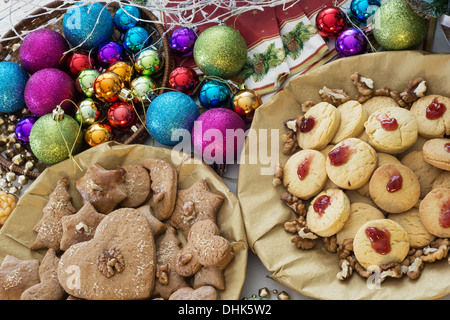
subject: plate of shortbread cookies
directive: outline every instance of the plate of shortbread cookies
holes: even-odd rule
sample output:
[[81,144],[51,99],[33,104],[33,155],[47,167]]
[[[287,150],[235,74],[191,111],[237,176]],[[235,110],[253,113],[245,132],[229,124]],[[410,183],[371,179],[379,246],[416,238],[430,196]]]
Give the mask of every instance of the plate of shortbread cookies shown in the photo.
[[1,272],[0,294],[2,299],[27,300],[43,299],[50,300],[72,299],[93,300],[197,300],[239,299],[245,278],[247,259],[247,243],[239,203],[223,181],[211,168],[186,154],[144,145],[124,146],[113,141],[87,151],[47,169],[29,186],[0,232]]
[[270,272],[273,279],[307,296],[319,299],[435,299],[450,293],[450,265],[448,253],[450,242],[450,96],[449,80],[450,60],[448,55],[428,54],[416,51],[374,53],[340,59],[295,78],[257,110],[251,129],[253,139],[260,138],[266,151],[263,160],[256,163],[245,163],[244,159],[255,158],[255,150],[248,139],[243,153],[239,175],[238,192],[249,245]]

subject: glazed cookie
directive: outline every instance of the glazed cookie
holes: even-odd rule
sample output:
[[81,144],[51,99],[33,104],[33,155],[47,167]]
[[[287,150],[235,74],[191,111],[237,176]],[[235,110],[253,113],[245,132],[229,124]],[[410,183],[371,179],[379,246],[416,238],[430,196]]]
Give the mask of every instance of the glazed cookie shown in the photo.
[[411,108],[411,113],[418,119],[418,131],[420,135],[426,138],[442,138],[446,135],[450,135],[450,98],[439,95],[427,95],[414,102]]
[[[377,168],[385,164],[392,163],[396,163],[400,164],[401,162],[395,156],[385,153],[377,153]],[[357,190],[361,195],[368,197],[370,197],[369,186],[369,182]]]
[[440,175],[436,178],[434,182],[433,181],[432,189],[441,188],[449,188],[450,190],[450,171],[442,171]]
[[368,136],[369,142],[378,152],[383,152],[391,154],[398,154],[408,149],[416,142],[418,135],[417,120],[408,109],[393,107],[387,107],[379,110],[371,114],[365,124],[365,130]]
[[143,166],[137,165],[130,165],[122,167],[125,172],[124,178],[120,188],[126,193],[126,198],[120,204],[121,207],[135,208],[143,204],[147,199],[150,193],[150,179],[149,175],[147,171]]
[[446,188],[436,188],[431,191],[422,201],[419,208],[420,216],[422,222],[426,229],[432,234],[438,237],[446,238],[450,237],[450,189]]
[[142,165],[150,171],[151,186],[151,190],[153,193],[153,199],[156,204],[156,217],[162,221],[170,218],[175,206],[178,184],[178,174],[174,166],[168,162],[161,159],[151,158],[143,161]]
[[353,239],[356,233],[363,224],[371,220],[383,219],[385,217],[382,212],[375,207],[365,203],[357,202],[351,204],[350,208],[351,212],[349,218],[345,223],[342,229],[336,234],[337,244],[341,246],[345,239]]
[[440,138],[436,138],[427,141],[423,147],[423,156],[425,161],[434,166],[441,169],[445,170],[450,171],[450,139]]
[[298,130],[297,133],[297,142],[302,149],[311,149],[320,150],[327,146],[336,133],[340,125],[341,116],[337,108],[329,103],[321,102],[310,108],[304,115]]
[[410,241],[407,233],[404,228],[392,220],[388,219],[378,219],[369,221],[362,225],[356,233],[353,243],[353,249],[356,259],[364,268],[369,269],[376,266],[386,265],[392,263],[400,263],[404,260],[408,253],[410,248]]
[[412,208],[417,202],[420,196],[420,185],[416,176],[412,170],[401,164],[385,164],[375,170],[370,180],[369,187],[369,192],[372,199],[377,206],[388,213],[398,213],[406,211]]
[[368,182],[377,164],[377,155],[375,150],[368,144],[363,141],[356,138],[349,138],[337,144],[328,154],[326,161],[326,172],[331,181],[343,189],[354,190],[359,188]]
[[338,130],[331,141],[331,143],[336,144],[348,138],[355,137],[359,136],[364,130],[364,124],[368,117],[368,115],[366,111],[360,103],[354,100],[351,100],[342,104],[337,107],[341,118],[340,123]]
[[397,103],[393,98],[385,96],[374,96],[362,104],[363,108],[366,110],[368,116],[369,116],[373,113],[381,109],[388,107],[400,107]]
[[421,199],[426,196],[431,189],[433,184],[435,180],[440,174],[442,170],[435,167],[425,161],[422,151],[414,151],[407,154],[401,159],[401,163],[411,169],[417,177],[419,182],[421,191],[420,196]]
[[349,217],[350,215],[350,201],[343,191],[339,189],[329,189],[320,193],[312,200],[307,212],[306,225],[312,232],[322,237],[328,237],[333,235],[340,231]]
[[408,234],[410,241],[410,246],[413,248],[422,248],[429,245],[435,238],[424,226],[421,220],[418,208],[413,208],[409,210],[402,213],[390,214],[389,219],[393,220],[403,227]]
[[327,176],[325,168],[326,157],[320,152],[315,150],[301,150],[290,157],[284,167],[283,180],[284,185],[290,193],[302,199],[308,199],[322,190],[327,180]]

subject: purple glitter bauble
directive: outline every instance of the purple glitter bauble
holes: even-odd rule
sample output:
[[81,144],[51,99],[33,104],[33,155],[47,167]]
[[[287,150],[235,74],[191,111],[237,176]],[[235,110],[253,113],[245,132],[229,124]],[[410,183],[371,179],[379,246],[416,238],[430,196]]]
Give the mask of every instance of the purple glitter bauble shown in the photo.
[[120,61],[122,61],[124,57],[124,49],[122,45],[118,43],[113,41],[109,41],[109,42],[102,43],[98,48],[98,54],[97,52],[98,61],[105,66],[109,66],[114,63]]
[[20,52],[19,54],[22,67],[29,73],[32,74],[40,70],[47,68],[56,68],[60,67],[64,53],[70,49],[69,45],[63,36],[59,33],[53,30],[47,29],[39,29],[28,34],[25,38],[20,48]]
[[[25,102],[28,108],[35,116],[40,117],[53,111],[58,105],[62,103],[61,108],[67,113],[73,112],[73,102],[76,97],[76,90],[74,80],[68,75],[59,69],[51,68],[47,68],[37,72],[30,77],[25,88]],[[63,103],[64,100],[70,100]]]
[[24,143],[29,143],[29,138],[31,130],[33,126],[37,119],[37,118],[32,116],[28,116],[19,120],[16,126],[15,132],[17,139]]
[[193,143],[196,153],[202,156],[203,160],[209,164],[215,163],[218,164],[230,164],[239,158],[245,139],[246,124],[238,114],[231,110],[223,108],[215,108],[206,111],[198,118],[194,125],[192,136]]
[[181,27],[183,28],[176,29],[173,33],[170,39],[170,47],[173,52],[177,55],[183,57],[187,57],[192,55],[195,42],[198,37],[194,30],[186,27]]
[[358,29],[354,28],[349,28],[342,32],[338,37],[335,42],[335,46],[337,51],[340,55],[344,57],[356,55],[364,53],[367,51],[367,46],[368,44],[363,32]]

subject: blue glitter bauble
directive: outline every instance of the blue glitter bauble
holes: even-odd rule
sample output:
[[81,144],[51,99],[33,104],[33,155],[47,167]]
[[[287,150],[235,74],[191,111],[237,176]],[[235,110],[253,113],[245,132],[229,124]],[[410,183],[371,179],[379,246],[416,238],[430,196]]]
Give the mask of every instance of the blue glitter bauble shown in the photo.
[[89,50],[101,44],[102,43],[110,40],[114,32],[114,25],[113,18],[106,7],[99,3],[88,4],[80,3],[69,9],[64,16],[63,25],[63,29],[64,35],[69,43],[76,48],[80,45],[81,49]]
[[128,5],[117,10],[114,16],[114,23],[116,27],[119,31],[124,32],[131,28],[136,26],[138,24],[138,20],[136,20],[141,18],[141,14],[139,9],[134,6]]
[[21,66],[17,64],[12,62],[2,61],[0,64],[0,113],[9,113],[18,111],[22,109],[25,105],[24,92],[29,76],[25,70]]
[[219,81],[214,80],[210,80],[202,85],[199,95],[199,99],[200,103],[205,109],[220,108],[225,108],[229,107],[231,99],[231,92],[227,84]]
[[200,113],[197,105],[192,98],[185,94],[180,92],[172,91],[174,92],[167,92],[160,95],[152,101],[148,108],[146,119],[146,124],[152,137],[161,144],[173,146],[179,143],[182,139],[178,135],[172,139],[172,134],[178,129],[183,129],[191,133],[195,121],[200,115]]
[[348,14],[349,14],[350,19],[356,23],[362,24],[366,24],[368,20],[378,9],[381,5],[381,2],[378,0],[352,0],[350,5]]
[[136,26],[129,29],[125,34],[123,41],[123,47],[131,53],[137,53],[151,45],[154,42],[149,32],[144,28]]

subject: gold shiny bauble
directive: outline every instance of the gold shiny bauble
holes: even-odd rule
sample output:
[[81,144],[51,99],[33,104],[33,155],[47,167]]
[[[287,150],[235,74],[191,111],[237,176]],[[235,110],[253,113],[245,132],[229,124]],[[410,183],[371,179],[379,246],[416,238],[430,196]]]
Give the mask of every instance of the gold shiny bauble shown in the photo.
[[234,110],[242,117],[244,121],[248,123],[252,121],[254,116],[255,110],[263,103],[258,93],[250,89],[240,89],[235,95],[232,102]]
[[94,123],[86,130],[85,135],[85,140],[88,145],[92,147],[111,141],[113,138],[113,134],[112,129],[109,125],[105,124],[98,123]]
[[106,102],[112,102],[116,100],[121,91],[124,86],[123,82],[119,75],[113,72],[107,72],[100,74],[94,82],[94,89],[96,97],[101,101]]
[[126,62],[122,61],[118,61],[110,66],[107,70],[109,72],[113,72],[120,76],[120,77],[122,81],[125,85],[131,84],[130,83],[134,76],[134,67],[130,64]]

